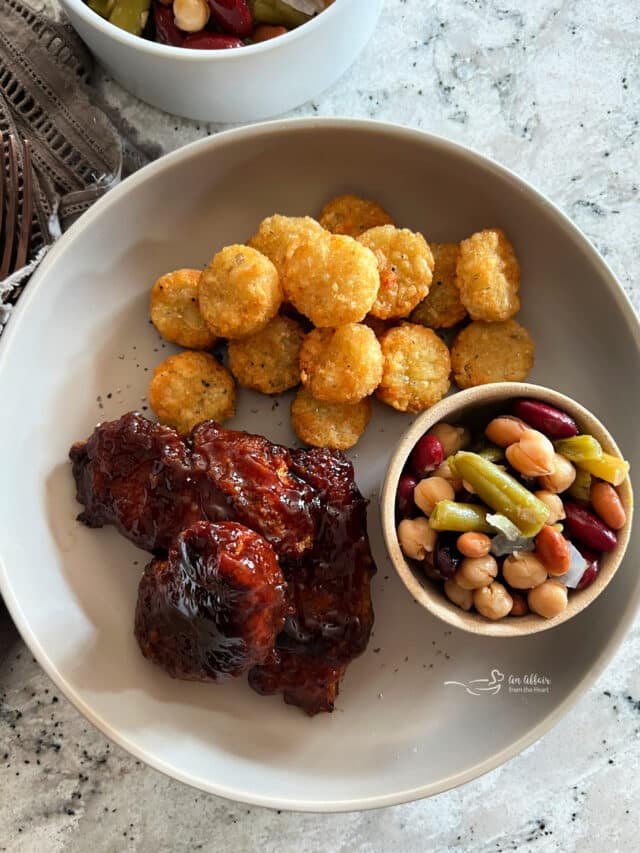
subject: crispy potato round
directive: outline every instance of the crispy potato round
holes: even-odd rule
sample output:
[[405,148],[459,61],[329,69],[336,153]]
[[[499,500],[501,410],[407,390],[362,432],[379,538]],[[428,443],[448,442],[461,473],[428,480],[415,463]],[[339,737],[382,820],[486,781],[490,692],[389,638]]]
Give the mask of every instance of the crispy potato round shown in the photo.
[[456,268],[456,275],[461,301],[472,319],[490,322],[504,321],[514,316],[520,308],[520,302],[518,294],[520,283],[520,268],[512,246],[501,229],[487,229],[476,233],[461,242],[459,255]]
[[240,385],[265,394],[279,394],[299,384],[300,378],[298,364],[298,356],[305,334],[299,323],[289,317],[277,316],[263,329],[256,333],[240,340],[230,341],[228,346],[229,368],[238,381]]
[[318,327],[333,327],[361,321],[373,305],[380,283],[376,259],[374,254],[351,237],[325,233],[300,241],[285,263],[283,286],[286,298]]
[[334,197],[323,207],[319,219],[321,225],[330,232],[337,234],[343,234],[356,237],[373,227],[388,224],[393,224],[393,219],[378,203],[350,194]]
[[209,329],[218,336],[233,339],[253,334],[263,328],[277,313],[282,301],[282,292],[276,268],[269,259],[252,247],[235,244],[226,247],[216,254],[207,268],[202,272],[199,284],[199,305],[201,313]]
[[514,319],[499,323],[489,323],[481,321],[474,321],[457,335],[452,345],[451,356],[454,379],[460,389],[500,381],[523,381],[534,364],[534,343],[528,331]]
[[207,419],[222,423],[235,415],[236,392],[233,379],[229,371],[210,354],[196,351],[184,351],[168,358],[156,367],[149,389],[149,402],[162,424],[171,426],[184,436],[197,424]]
[[152,322],[162,337],[168,341],[190,349],[209,349],[216,343],[216,337],[207,326],[198,308],[198,287],[201,271],[190,269],[180,269],[161,276],[153,285],[150,298],[150,316]]
[[408,229],[398,229],[391,225],[384,225],[368,230],[358,237],[358,241],[373,251],[377,259],[380,276],[380,287],[375,301],[371,309],[371,315],[382,319],[405,317],[428,295],[434,263],[433,256],[429,247],[423,236]]
[[355,404],[327,403],[316,400],[305,387],[301,387],[291,405],[291,418],[292,426],[299,439],[309,445],[340,450],[345,450],[356,444],[368,425],[371,415],[371,404],[368,398]]
[[425,410],[445,396],[450,386],[449,376],[451,368],[449,350],[432,329],[409,323],[404,323],[399,326],[388,330],[380,340],[384,357],[383,378],[376,393],[381,400],[399,411],[417,413]]
[[463,320],[467,313],[460,299],[460,295],[456,280],[456,267],[459,254],[459,245],[455,243],[432,244],[430,246],[434,259],[433,278],[428,295],[413,311],[410,318],[412,322],[432,328],[450,328]]
[[317,400],[334,403],[355,403],[372,394],[381,381],[383,360],[381,347],[373,331],[364,324],[346,324],[336,329],[316,329],[309,333],[304,340],[299,357],[300,377],[304,385]]
[[310,217],[292,217],[276,214],[263,220],[254,236],[250,239],[248,244],[270,259],[276,268],[281,278],[283,274],[285,261],[301,239],[324,233],[324,229],[317,221]]

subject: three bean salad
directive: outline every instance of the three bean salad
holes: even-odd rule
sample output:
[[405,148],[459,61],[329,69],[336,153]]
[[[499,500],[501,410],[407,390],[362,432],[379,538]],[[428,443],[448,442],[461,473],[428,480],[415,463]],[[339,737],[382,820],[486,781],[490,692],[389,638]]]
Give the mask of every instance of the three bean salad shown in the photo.
[[441,583],[449,600],[465,611],[475,610],[490,621],[533,613],[550,620],[566,609],[571,591],[587,588],[599,574],[601,556],[615,548],[619,531],[628,519],[617,489],[627,476],[630,465],[623,459],[606,453],[594,436],[579,433],[576,423],[564,412],[536,400],[518,399],[510,412],[492,418],[478,436],[463,425],[440,422],[417,442],[399,481],[396,502],[398,540],[405,557],[420,563],[429,579]]
[[334,0],[86,0],[88,6],[99,15],[125,31],[167,45],[192,49],[211,50],[234,48],[265,41],[283,34],[307,22],[330,5]]

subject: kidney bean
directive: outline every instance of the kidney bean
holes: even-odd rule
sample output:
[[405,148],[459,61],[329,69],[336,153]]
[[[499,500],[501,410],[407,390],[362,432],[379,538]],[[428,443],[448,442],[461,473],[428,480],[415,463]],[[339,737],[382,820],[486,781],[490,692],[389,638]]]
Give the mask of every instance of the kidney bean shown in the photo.
[[613,550],[618,542],[615,532],[601,521],[597,516],[581,505],[572,501],[566,501],[564,505],[566,517],[565,524],[567,531],[580,542],[598,551],[607,552]]
[[438,438],[432,435],[424,435],[416,444],[411,454],[409,464],[412,471],[418,476],[425,476],[433,472],[443,461],[444,457],[444,453],[442,444]]
[[462,556],[456,546],[457,535],[453,534],[439,533],[434,552],[433,565],[434,569],[443,580],[452,578],[463,560]]
[[227,32],[240,38],[245,38],[249,36],[253,29],[253,19],[246,0],[208,0],[213,19]]
[[619,496],[616,490],[611,484],[599,481],[591,484],[590,494],[591,504],[604,523],[615,530],[620,530],[626,524],[626,513]]
[[234,48],[244,46],[243,42],[234,36],[202,30],[204,31],[196,33],[191,33],[186,36],[183,41],[182,46],[186,48],[206,50],[214,50]]
[[264,24],[258,26],[253,30],[252,39],[253,43],[259,43],[285,34],[288,32],[287,27]]
[[396,503],[398,514],[401,519],[410,518],[416,515],[417,511],[414,498],[414,491],[418,482],[417,478],[410,474],[403,474],[399,479],[396,496]]
[[567,414],[555,408],[537,400],[522,399],[515,402],[513,408],[514,414],[551,439],[567,438],[578,434],[576,422]]
[[577,590],[584,589],[591,585],[595,580],[598,575],[600,568],[600,559],[599,554],[581,543],[577,543],[576,546],[578,550],[587,562],[587,567],[576,587]]
[[154,7],[154,20],[157,38],[160,42],[167,45],[181,47],[186,36],[175,26],[173,10],[170,6],[160,5],[158,2]]
[[571,565],[571,554],[569,541],[558,531],[549,525],[545,525],[535,539],[536,548],[534,552],[544,565],[550,575],[561,575],[567,572]]

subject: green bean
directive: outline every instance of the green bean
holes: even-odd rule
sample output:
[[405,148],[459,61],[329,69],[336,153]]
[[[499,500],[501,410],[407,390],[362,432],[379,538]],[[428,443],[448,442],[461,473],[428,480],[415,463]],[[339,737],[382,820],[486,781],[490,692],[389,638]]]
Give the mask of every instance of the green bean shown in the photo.
[[580,461],[576,463],[580,468],[588,472],[592,475],[608,482],[615,486],[619,486],[627,477],[629,470],[629,463],[625,460],[607,453],[603,453],[602,458],[597,460]]
[[88,4],[91,9],[103,18],[108,19],[114,8],[115,0],[88,0]]
[[602,448],[598,441],[592,436],[584,434],[557,440],[555,443],[556,452],[562,455],[571,462],[577,463],[583,461],[597,460],[602,458],[603,454]]
[[524,537],[535,536],[544,525],[549,516],[549,508],[512,476],[492,462],[477,454],[460,450],[456,455],[450,458],[449,463],[453,473],[469,483],[474,492],[493,510],[504,515],[516,525]]
[[452,500],[441,500],[435,506],[429,518],[429,523],[432,528],[439,531],[474,532],[494,532],[493,528],[486,522],[486,510],[475,504],[457,502]]
[[288,28],[294,28],[309,21],[311,16],[300,11],[282,0],[249,0],[249,7],[254,19],[258,22],[268,24],[284,26]]
[[505,457],[505,453],[504,449],[493,444],[489,443],[484,443],[477,451],[478,455],[492,462],[497,463],[504,461]]
[[147,21],[151,0],[115,0],[115,4],[112,12],[109,17],[110,22],[122,29],[135,35],[141,35]]
[[574,481],[567,491],[574,499],[581,501],[588,502],[590,501],[590,492],[592,480],[591,474],[586,471],[576,467],[576,476]]

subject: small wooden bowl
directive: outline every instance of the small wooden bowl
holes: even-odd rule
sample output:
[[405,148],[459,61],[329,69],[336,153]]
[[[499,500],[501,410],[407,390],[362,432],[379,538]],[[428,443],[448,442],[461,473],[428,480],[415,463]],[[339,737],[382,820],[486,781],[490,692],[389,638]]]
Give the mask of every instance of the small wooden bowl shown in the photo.
[[629,541],[632,523],[633,494],[629,477],[617,489],[627,514],[627,523],[617,534],[617,548],[601,557],[599,574],[594,582],[584,590],[570,590],[567,608],[555,618],[547,619],[532,613],[522,617],[506,617],[494,623],[474,611],[466,612],[448,600],[441,585],[427,578],[416,563],[406,560],[399,546],[396,530],[395,505],[398,482],[410,453],[420,437],[438,422],[460,423],[471,428],[480,427],[500,413],[509,413],[511,401],[520,398],[532,398],[552,405],[568,413],[577,423],[580,431],[595,436],[607,453],[622,456],[613,438],[595,416],[572,399],[554,390],[526,383],[502,382],[467,389],[447,397],[418,417],[401,439],[390,463],[381,493],[382,522],[384,539],[393,564],[405,586],[419,604],[443,621],[457,628],[479,635],[499,637],[523,636],[550,629],[568,620],[586,608],[605,588],[621,563]]

